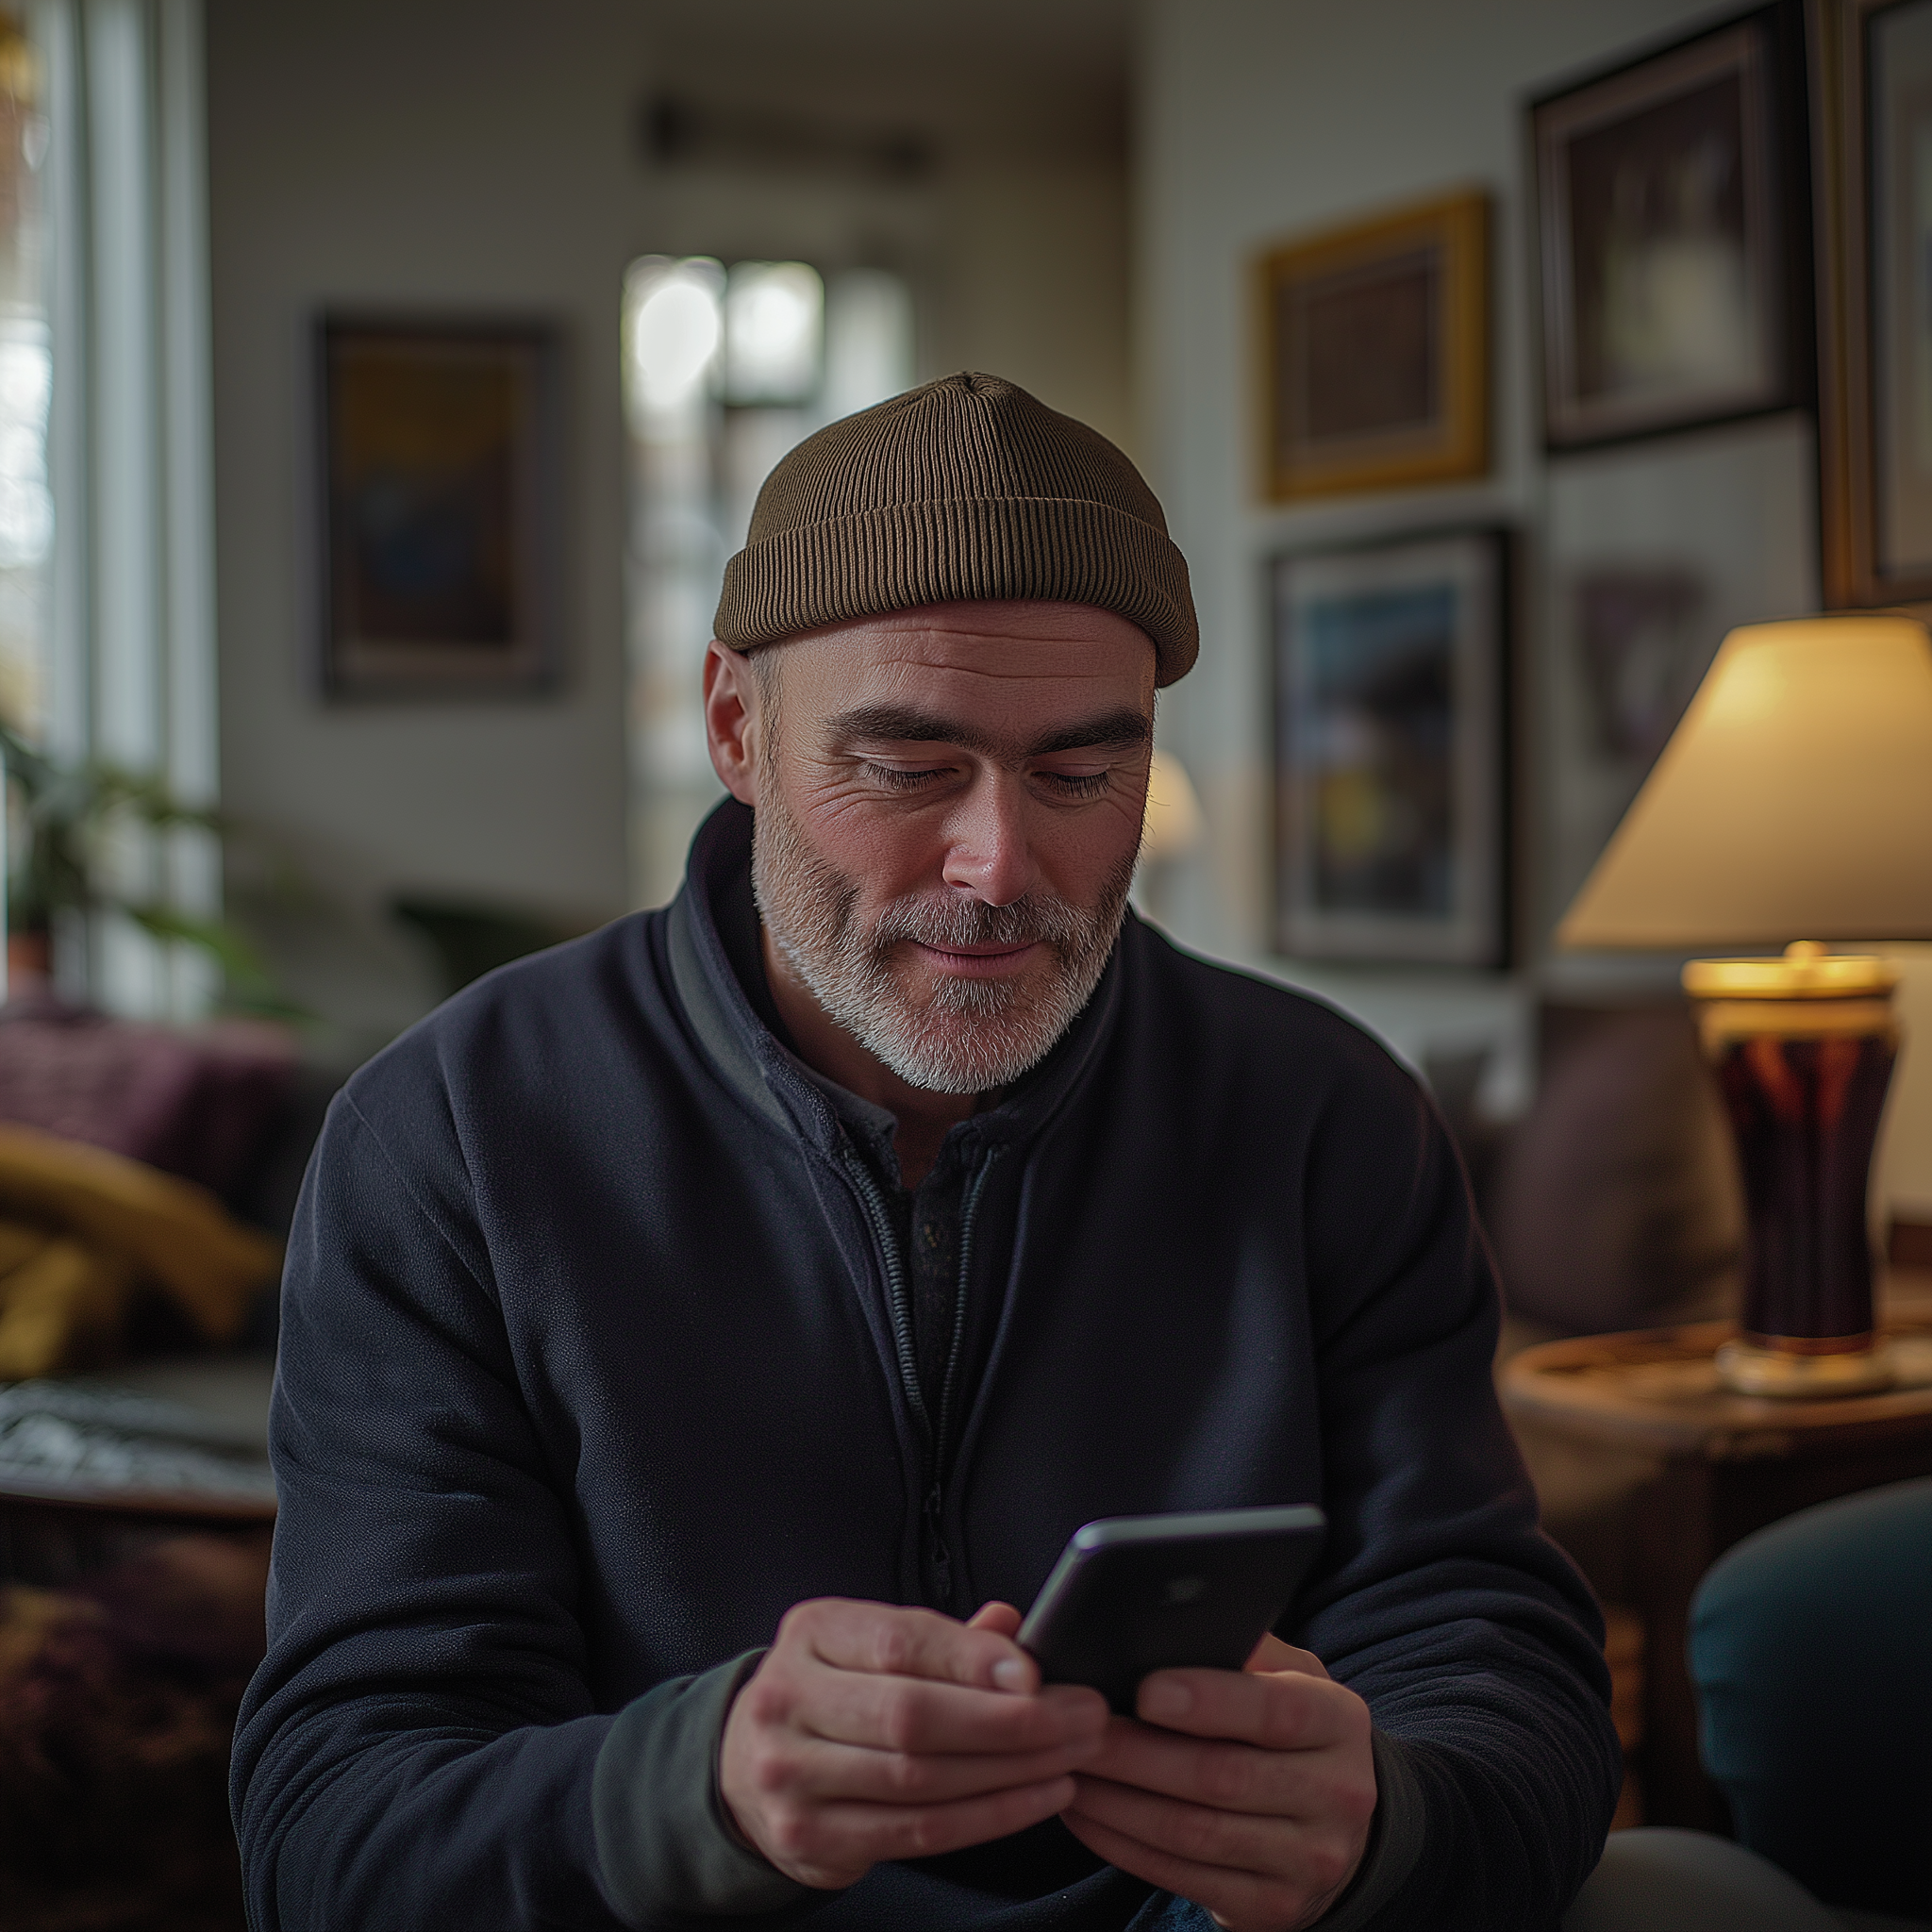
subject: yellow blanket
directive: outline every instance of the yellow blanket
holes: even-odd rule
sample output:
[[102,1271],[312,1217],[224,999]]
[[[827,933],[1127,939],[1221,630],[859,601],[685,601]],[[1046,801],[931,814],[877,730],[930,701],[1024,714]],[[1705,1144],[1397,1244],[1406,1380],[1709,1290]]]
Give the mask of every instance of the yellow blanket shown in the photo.
[[143,1288],[167,1294],[212,1342],[230,1340],[241,1329],[256,1291],[276,1276],[280,1251],[272,1239],[234,1222],[209,1191],[121,1156],[23,1126],[0,1124],[0,1382],[63,1372],[111,1353],[133,1296]]

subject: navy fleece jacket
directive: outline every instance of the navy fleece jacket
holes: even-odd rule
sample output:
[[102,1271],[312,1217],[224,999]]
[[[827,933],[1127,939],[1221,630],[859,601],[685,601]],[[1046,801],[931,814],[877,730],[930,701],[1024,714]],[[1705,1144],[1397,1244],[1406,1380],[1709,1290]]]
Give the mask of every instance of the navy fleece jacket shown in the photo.
[[269,1606],[271,1645],[239,1724],[233,1784],[253,1922],[261,1932],[672,1925],[726,1914],[817,1926],[1075,1932],[1208,1922],[1205,1914],[1095,1860],[1058,1824],[952,1857],[880,1867],[844,1893],[805,1892],[730,1842],[716,1810],[709,1758],[732,1690],[789,1605],[827,1593],[966,1612],[993,1596],[1025,1606],[1072,1529],[1097,1516],[1312,1501],[1332,1524],[1319,1571],[1282,1634],[1314,1650],[1374,1710],[1381,1799],[1370,1858],[1330,1918],[1348,1927],[1551,1927],[1599,1853],[1620,1774],[1593,1604],[1547,1540],[1490,1384],[1497,1298],[1457,1161],[1417,1086],[1366,1036],[1319,1003],[1186,957],[1131,917],[1087,1012],[1005,1103],[956,1127],[970,1208],[959,1248],[974,1368],[941,1440],[908,1377],[904,1268],[841,1112],[757,1015],[722,934],[749,916],[749,813],[728,802],[701,829],[679,900],[488,977],[361,1069],[337,1102],[309,1172],[290,1251],[272,1438],[281,1503]]

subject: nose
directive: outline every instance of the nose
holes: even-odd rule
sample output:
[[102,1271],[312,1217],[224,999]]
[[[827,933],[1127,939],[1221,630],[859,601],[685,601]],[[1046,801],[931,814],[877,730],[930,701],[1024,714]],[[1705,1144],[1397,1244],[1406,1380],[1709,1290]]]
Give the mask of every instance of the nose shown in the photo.
[[1039,876],[1027,827],[1027,803],[1021,781],[1009,774],[995,771],[981,773],[947,823],[943,876],[948,886],[969,891],[983,903],[1001,908],[1024,898]]

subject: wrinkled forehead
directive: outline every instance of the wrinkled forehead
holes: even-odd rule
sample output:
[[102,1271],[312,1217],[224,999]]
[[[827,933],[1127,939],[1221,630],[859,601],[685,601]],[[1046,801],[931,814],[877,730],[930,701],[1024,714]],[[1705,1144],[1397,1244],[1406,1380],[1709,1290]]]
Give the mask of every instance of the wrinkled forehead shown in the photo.
[[1142,630],[1115,612],[1086,605],[1038,600],[960,602],[923,606],[825,626],[760,647],[753,656],[763,683],[782,682],[788,712],[800,704],[827,714],[871,701],[991,708],[1089,707],[1098,698],[1153,714],[1157,671],[1156,647]]

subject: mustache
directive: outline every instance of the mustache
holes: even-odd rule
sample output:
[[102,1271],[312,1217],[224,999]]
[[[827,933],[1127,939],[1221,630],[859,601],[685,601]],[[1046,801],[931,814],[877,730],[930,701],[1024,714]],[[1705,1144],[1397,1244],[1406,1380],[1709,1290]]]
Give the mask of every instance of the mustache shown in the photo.
[[900,941],[908,941],[942,949],[968,946],[1016,946],[1040,942],[1061,949],[1083,938],[1088,923],[1077,910],[1057,896],[1030,895],[1002,908],[979,902],[958,903],[919,900],[894,902],[880,914],[871,936],[874,957]]

